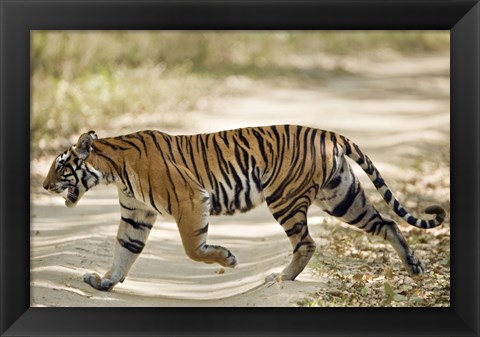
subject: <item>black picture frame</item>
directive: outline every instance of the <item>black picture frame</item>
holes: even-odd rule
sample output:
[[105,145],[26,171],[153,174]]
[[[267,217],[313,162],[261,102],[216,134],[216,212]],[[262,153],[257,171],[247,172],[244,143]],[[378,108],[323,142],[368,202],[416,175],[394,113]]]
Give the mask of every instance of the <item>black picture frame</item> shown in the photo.
[[[263,336],[340,335],[386,335],[479,336],[480,283],[479,276],[480,239],[479,204],[480,28],[480,5],[477,0],[389,0],[291,0],[169,1],[101,0],[97,1],[53,0],[0,0],[1,47],[0,180],[0,260],[0,335],[5,336],[79,336],[110,335],[121,336],[206,335],[210,336],[247,335]],[[265,30],[288,29],[381,29],[450,30],[451,34],[451,271],[451,308],[367,308],[363,309],[341,308],[65,308],[30,308],[30,231],[30,200],[29,181],[30,159],[30,80],[29,47],[31,30],[58,30],[167,29],[252,29]]]

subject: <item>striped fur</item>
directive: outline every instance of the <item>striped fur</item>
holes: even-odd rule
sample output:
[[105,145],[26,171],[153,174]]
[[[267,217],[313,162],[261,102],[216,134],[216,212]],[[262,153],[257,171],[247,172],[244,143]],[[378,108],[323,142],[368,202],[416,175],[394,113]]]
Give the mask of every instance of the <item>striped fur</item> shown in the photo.
[[315,244],[308,231],[307,210],[314,203],[327,213],[343,221],[373,234],[381,236],[393,246],[410,275],[423,274],[424,266],[414,255],[395,222],[380,214],[367,198],[345,157],[353,159],[366,173],[385,201],[397,215],[411,225],[425,229],[440,225],[445,218],[445,211],[439,206],[429,206],[425,212],[436,216],[429,220],[416,218],[405,210],[394,196],[371,161],[356,144],[345,137],[332,132],[294,125],[277,126],[245,128],[206,134],[173,136],[157,131],[143,131],[118,137],[98,139],[93,131],[82,135],[77,143],[56,158],[44,183],[47,190],[57,193],[67,190],[66,205],[73,208],[87,190],[101,183],[118,186],[121,217],[112,269],[102,277],[92,272],[84,276],[85,281],[100,290],[108,290],[124,279],[136,258],[141,252],[158,214],[172,216],[177,223],[186,254],[194,260],[210,263],[215,262],[227,267],[234,267],[237,262],[235,257],[227,248],[207,244],[209,217],[213,215],[228,215],[249,210],[265,201],[275,219],[284,229],[292,245],[293,259],[281,273],[268,276],[266,280],[292,280],[304,269],[315,249]]

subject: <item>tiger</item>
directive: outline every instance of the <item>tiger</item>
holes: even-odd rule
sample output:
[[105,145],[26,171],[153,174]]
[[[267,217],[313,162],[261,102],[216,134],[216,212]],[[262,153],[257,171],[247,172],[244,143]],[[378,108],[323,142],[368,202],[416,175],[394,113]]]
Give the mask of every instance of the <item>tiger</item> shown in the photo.
[[409,213],[395,197],[370,159],[357,145],[343,135],[315,128],[295,125],[273,125],[258,127],[249,127],[211,133],[187,135],[171,135],[157,130],[146,130],[116,137],[98,138],[95,130],[81,134],[77,142],[55,158],[42,185],[50,193],[63,195],[66,207],[74,207],[87,191],[100,184],[113,184],[117,187],[120,210],[120,219],[114,250],[112,267],[102,276],[90,271],[83,276],[83,281],[98,290],[109,291],[117,284],[124,281],[132,265],[144,248],[158,215],[168,216],[176,221],[185,253],[191,260],[234,268],[237,264],[237,258],[230,250],[222,246],[209,244],[207,240],[210,216],[231,215],[237,212],[246,212],[265,201],[273,217],[284,230],[291,244],[293,254],[289,263],[281,272],[268,275],[265,282],[293,281],[303,271],[317,247],[309,232],[307,224],[307,211],[313,203],[327,214],[345,223],[382,238],[394,248],[409,275],[416,276],[424,273],[425,267],[409,246],[397,223],[384,215],[370,202],[346,158],[350,158],[362,168],[391,210],[408,224],[423,229],[439,226],[447,215],[441,206],[433,205],[426,208],[424,212],[434,218],[427,220],[418,218]]

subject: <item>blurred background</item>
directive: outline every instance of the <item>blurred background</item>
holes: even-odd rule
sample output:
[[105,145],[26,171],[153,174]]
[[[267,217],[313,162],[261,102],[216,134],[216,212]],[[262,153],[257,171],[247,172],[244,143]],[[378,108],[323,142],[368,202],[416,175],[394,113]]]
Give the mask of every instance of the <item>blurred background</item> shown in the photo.
[[[31,113],[32,269],[35,281],[34,303],[46,303],[43,288],[51,290],[52,272],[47,268],[65,264],[65,260],[49,260],[45,256],[63,251],[77,253],[75,243],[66,239],[76,233],[88,244],[85,223],[88,215],[93,247],[107,247],[102,252],[86,250],[87,258],[71,261],[72,267],[89,260],[93,264],[98,255],[104,254],[104,269],[110,262],[110,241],[104,244],[95,243],[98,220],[111,227],[102,226],[105,236],[113,239],[118,221],[118,204],[115,188],[93,190],[86,195],[75,210],[65,209],[61,198],[49,196],[40,186],[54,157],[77,141],[80,133],[95,129],[100,137],[114,136],[144,129],[155,129],[174,134],[211,132],[239,127],[291,123],[336,131],[352,139],[370,156],[395,194],[413,214],[421,215],[426,205],[438,203],[450,211],[450,40],[448,31],[134,31],[31,31]],[[425,232],[412,231],[407,234],[417,252],[438,276],[433,283],[429,277],[417,287],[406,288],[405,293],[392,293],[409,281],[393,279],[391,275],[403,275],[395,255],[382,251],[384,245],[325,220],[319,210],[312,206],[312,223],[322,223],[321,235],[314,227],[311,232],[320,237],[321,261],[334,261],[329,265],[312,262],[312,268],[335,284],[336,289],[345,289],[347,296],[325,292],[317,298],[303,301],[301,305],[372,305],[420,306],[449,306],[450,231],[448,218],[442,229]],[[351,250],[360,246],[367,255],[360,258],[380,268],[370,273],[384,278],[377,287],[350,293],[348,283],[336,274],[345,275],[345,257],[364,254]],[[353,165],[370,198],[385,212],[387,207],[359,167]],[[215,220],[216,224],[239,221],[270,224],[272,220],[265,208],[242,220]],[[351,263],[349,274],[354,286],[359,286],[365,268],[356,270]],[[149,241],[157,254],[166,244],[154,236]],[[277,251],[287,253],[288,245],[283,233],[278,233],[280,245]],[[157,273],[144,277],[158,285]],[[77,216],[79,226],[69,227],[72,216]],[[252,279],[263,280],[257,271],[251,271]],[[263,251],[253,251],[252,264]],[[192,293],[198,292],[198,285],[192,282]],[[47,302],[53,305],[68,305],[59,301]],[[54,299],[55,292],[48,292],[48,299]],[[404,225],[401,230],[410,231],[412,227]],[[68,273],[73,281],[81,278]],[[234,240],[229,234],[221,240]],[[180,287],[178,293],[186,293],[185,287]],[[240,269],[236,279],[246,273]],[[207,279],[208,287],[216,281]],[[393,270],[383,269],[385,265],[392,266]],[[344,241],[357,241],[355,246]]]
[[[286,90],[273,99],[281,105],[289,101],[288,89],[304,89],[308,93],[322,95],[322,89],[326,86],[325,92],[335,89],[328,86],[331,79],[345,80],[337,84],[339,92],[347,102],[352,101],[351,92],[362,93],[359,103],[370,103],[367,99],[383,96],[384,101],[395,95],[393,104],[406,97],[424,93],[427,88],[404,84],[403,76],[419,77],[404,65],[391,65],[397,69],[385,70],[384,82],[371,90],[362,83],[362,78],[369,75],[382,77],[382,64],[389,61],[435,54],[449,55],[449,32],[389,32],[379,31],[357,32],[302,31],[267,32],[191,32],[187,31],[135,32],[112,32],[36,31],[31,35],[31,67],[32,81],[31,130],[32,150],[35,156],[51,149],[57,151],[73,142],[80,132],[92,129],[107,130],[109,135],[123,132],[125,128],[147,127],[170,131],[190,130],[194,132],[208,131],[196,126],[195,112],[203,111],[208,112],[215,100],[229,96],[236,98],[262,92],[272,88]],[[312,112],[320,117],[325,108],[321,103],[311,102],[309,111],[291,110],[293,118]],[[276,108],[268,106],[253,107],[262,122],[258,112],[269,113]],[[327,113],[329,118],[337,118],[334,113],[353,108],[347,105]],[[393,71],[401,83],[389,83]],[[431,94],[438,90],[436,82],[431,82]],[[316,120],[314,115],[311,121],[320,128],[323,123]],[[349,77],[357,77],[358,82],[348,82]],[[305,105],[313,100],[310,96],[304,100]],[[293,91],[291,100],[299,101]],[[449,93],[442,87],[441,96]],[[282,122],[273,118],[270,123]],[[229,127],[233,128],[239,126],[232,123]],[[423,67],[419,58],[419,68]],[[341,123],[347,123],[339,117]]]
[[450,104],[449,67],[449,31],[77,31],[33,31],[31,35],[31,142],[33,188],[38,186],[54,156],[76,142],[80,133],[95,129],[100,137],[114,136],[144,129],[155,129],[174,134],[211,132],[239,127],[291,123],[326,129],[342,133],[360,145],[386,175],[393,179],[417,176],[419,163],[432,162],[432,152],[443,162],[449,161]]

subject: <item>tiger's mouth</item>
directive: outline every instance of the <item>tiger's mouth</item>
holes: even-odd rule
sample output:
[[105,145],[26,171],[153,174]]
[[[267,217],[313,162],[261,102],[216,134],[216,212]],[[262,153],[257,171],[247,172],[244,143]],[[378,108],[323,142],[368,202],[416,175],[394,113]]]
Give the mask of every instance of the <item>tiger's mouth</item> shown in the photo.
[[65,188],[66,194],[64,195],[63,196],[65,200],[65,205],[70,208],[75,206],[77,203],[79,199],[80,195],[80,191],[77,187],[73,186],[74,187],[68,187],[66,190]]

